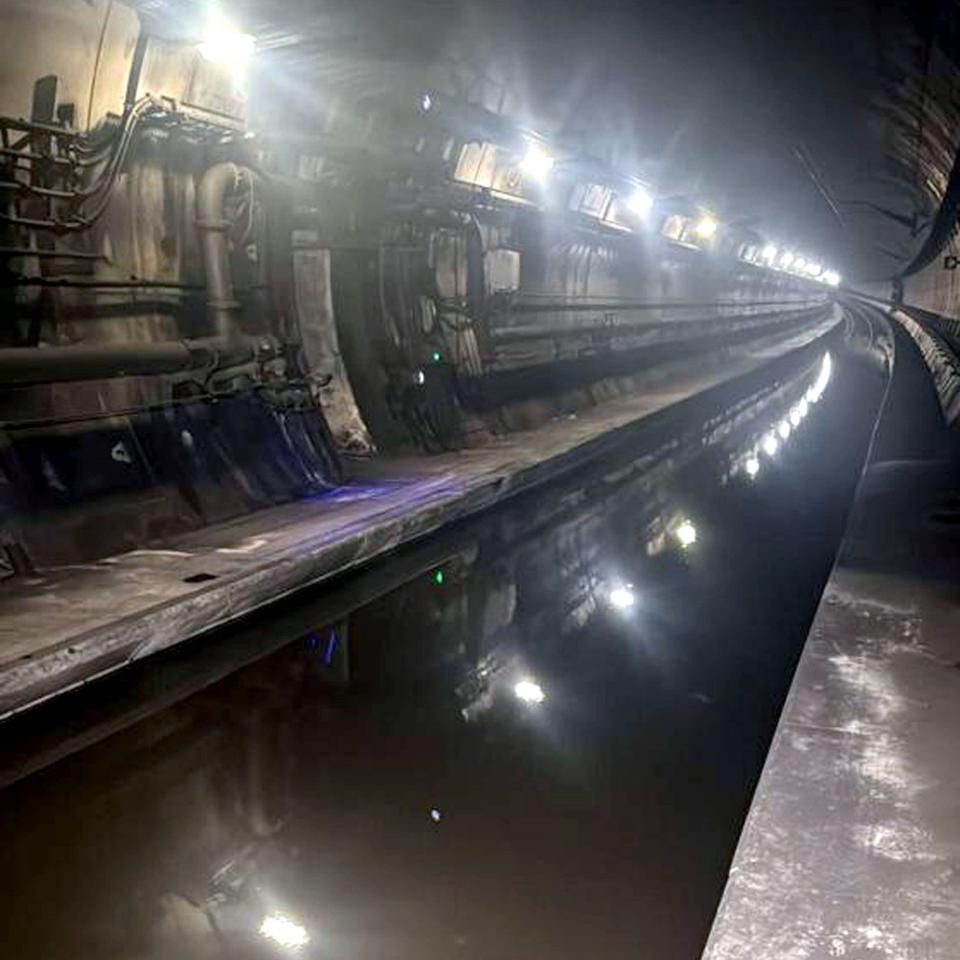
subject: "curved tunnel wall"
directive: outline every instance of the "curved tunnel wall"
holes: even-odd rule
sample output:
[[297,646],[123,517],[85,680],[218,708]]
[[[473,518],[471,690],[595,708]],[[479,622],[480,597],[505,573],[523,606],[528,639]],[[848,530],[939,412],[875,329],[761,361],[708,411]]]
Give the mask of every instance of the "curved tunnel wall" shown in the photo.
[[[204,349],[210,363],[180,373],[92,380],[71,376],[2,389],[0,540],[35,564],[84,559],[140,545],[151,539],[322,490],[339,475],[336,448],[382,449],[458,447],[496,432],[529,427],[642,385],[633,374],[684,342],[687,353],[707,352],[710,326],[735,313],[742,318],[824,296],[822,287],[738,261],[736,238],[721,235],[701,250],[686,240],[682,220],[672,241],[658,227],[627,229],[611,190],[568,179],[569,203],[521,180],[486,147],[481,172],[493,185],[463,180],[461,159],[475,148],[468,135],[444,134],[429,117],[425,135],[378,107],[389,139],[362,147],[363,166],[343,146],[321,154],[247,139],[244,77],[204,62],[192,45],[145,35],[133,10],[120,3],[45,0],[18,5],[0,81],[0,123],[25,135],[34,156],[9,160],[0,179],[17,187],[4,195],[0,294],[14,322],[3,329],[4,348],[50,356],[45,350],[208,342],[213,334],[199,239],[201,230],[221,230],[230,252],[237,334],[247,352],[229,365],[222,343]],[[247,169],[243,184],[227,196],[224,223],[197,223],[196,191],[205,170],[226,159]],[[77,228],[85,207],[72,191],[94,190],[99,212]],[[41,48],[19,43],[27,35],[45,38]]]

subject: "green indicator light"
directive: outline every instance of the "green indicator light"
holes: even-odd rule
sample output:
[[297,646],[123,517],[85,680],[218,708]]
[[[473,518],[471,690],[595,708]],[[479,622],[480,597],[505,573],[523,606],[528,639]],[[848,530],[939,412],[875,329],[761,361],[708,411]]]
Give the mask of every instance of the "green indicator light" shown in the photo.
[[441,362],[441,353],[438,351],[433,351],[432,356],[432,361],[436,363]]
[[444,576],[443,571],[438,569],[433,572],[431,576],[432,581],[438,586],[443,584],[444,580]]

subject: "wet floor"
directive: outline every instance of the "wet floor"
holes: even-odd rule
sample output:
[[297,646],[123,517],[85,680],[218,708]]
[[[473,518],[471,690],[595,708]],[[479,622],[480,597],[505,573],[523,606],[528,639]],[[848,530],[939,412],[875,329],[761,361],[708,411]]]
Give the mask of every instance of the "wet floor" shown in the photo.
[[883,388],[881,376],[835,344],[767,383],[689,411],[686,425],[549,489],[538,490],[321,592],[127,673],[9,726],[0,761],[3,899],[0,956],[15,958],[215,958],[296,956],[352,960],[460,958],[474,960],[648,957],[693,960],[701,951],[789,680],[839,540]]

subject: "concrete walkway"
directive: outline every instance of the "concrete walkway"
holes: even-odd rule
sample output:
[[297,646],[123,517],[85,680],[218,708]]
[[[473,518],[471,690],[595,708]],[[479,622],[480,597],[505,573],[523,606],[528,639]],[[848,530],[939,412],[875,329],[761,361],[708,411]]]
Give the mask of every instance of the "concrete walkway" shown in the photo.
[[911,340],[898,330],[894,373],[882,419],[840,554],[809,635],[732,867],[728,884],[704,957],[708,960],[955,960],[960,954],[960,582],[960,453],[956,435],[945,431],[933,382]]
[[232,620],[295,591],[323,581],[532,486],[549,481],[624,442],[652,418],[676,404],[755,370],[817,340],[836,325],[833,318],[807,329],[751,343],[696,367],[689,365],[664,375],[643,395],[607,402],[576,417],[496,440],[483,449],[376,464],[364,479],[314,499],[288,504],[90,564],[47,570],[41,576],[8,582],[0,590],[0,717]]

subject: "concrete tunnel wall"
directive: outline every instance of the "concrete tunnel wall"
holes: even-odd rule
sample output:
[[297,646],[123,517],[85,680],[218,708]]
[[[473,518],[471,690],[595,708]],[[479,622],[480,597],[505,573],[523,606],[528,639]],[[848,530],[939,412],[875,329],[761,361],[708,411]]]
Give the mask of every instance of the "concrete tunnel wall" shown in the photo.
[[[332,199],[307,175],[302,151],[288,169],[232,200],[231,259],[244,336],[272,336],[282,343],[277,382],[231,381],[211,403],[198,376],[132,376],[1,390],[0,405],[5,422],[0,458],[3,473],[0,539],[38,564],[95,557],[323,489],[338,474],[334,447],[365,450],[433,446],[411,428],[408,410],[423,419],[412,377],[439,352],[442,371],[427,384],[440,446],[462,445],[494,432],[535,426],[559,412],[578,409],[641,385],[622,373],[543,394],[543,369],[595,351],[595,334],[571,335],[569,328],[598,320],[594,300],[690,300],[700,306],[645,314],[645,319],[669,321],[764,310],[763,302],[823,297],[823,287],[739,261],[736,237],[722,237],[707,251],[663,237],[657,230],[619,233],[615,204],[610,226],[538,202],[536,188],[522,183],[528,202],[485,209],[472,216],[440,209],[440,223],[397,217],[359,191],[339,187]],[[135,12],[121,3],[45,0],[14,4],[12,26],[0,41],[0,115],[36,119],[43,77],[56,78],[48,122],[106,137],[126,107],[152,94],[171,117],[136,135],[110,190],[104,213],[89,229],[63,236],[6,228],[8,246],[37,243],[88,255],[80,264],[26,255],[7,260],[6,308],[18,319],[5,344],[31,351],[54,345],[161,343],[208,335],[205,281],[197,234],[196,187],[204,169],[223,159],[269,165],[270,159],[248,149],[245,77],[205,62],[193,45],[145,35]],[[567,308],[537,315],[558,334],[516,345],[497,342],[489,334],[519,321],[496,303],[551,298]],[[509,390],[493,394],[480,412],[459,409],[452,384],[464,379],[480,383],[510,374]],[[515,191],[515,177],[484,151],[479,171]],[[350,250],[358,210],[364,224],[366,249]],[[653,334],[618,335],[618,349],[640,346]],[[457,170],[475,145],[464,141],[452,158]],[[162,284],[119,290],[96,284]],[[568,309],[578,297],[585,309]]]

